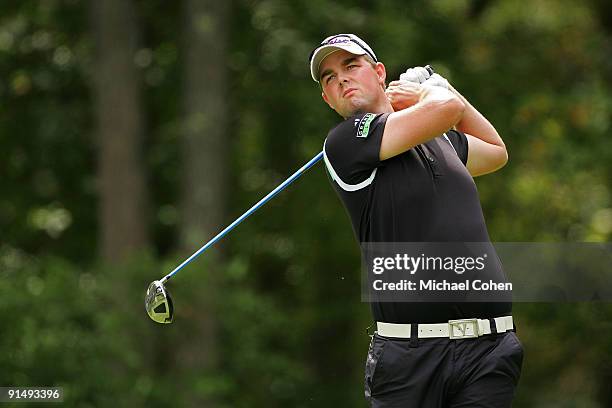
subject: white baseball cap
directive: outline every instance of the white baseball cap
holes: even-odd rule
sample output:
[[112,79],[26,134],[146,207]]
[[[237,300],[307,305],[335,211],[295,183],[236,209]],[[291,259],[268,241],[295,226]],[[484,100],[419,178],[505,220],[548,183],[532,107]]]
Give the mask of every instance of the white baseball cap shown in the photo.
[[376,62],[378,62],[377,58],[370,46],[364,41],[354,34],[339,34],[330,36],[323,40],[320,45],[315,48],[310,55],[310,69],[313,80],[318,83],[319,81],[319,71],[321,63],[324,59],[332,53],[339,50],[344,50],[355,55],[368,55]]

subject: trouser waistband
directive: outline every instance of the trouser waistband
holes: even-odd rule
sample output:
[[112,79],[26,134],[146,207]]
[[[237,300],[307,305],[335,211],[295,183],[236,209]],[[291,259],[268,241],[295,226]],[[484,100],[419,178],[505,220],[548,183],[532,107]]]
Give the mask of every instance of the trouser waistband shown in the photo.
[[417,337],[420,338],[444,338],[457,339],[474,338],[490,334],[501,333],[514,330],[513,320],[512,316],[505,316],[488,319],[476,319],[478,318],[451,320],[445,323],[423,324],[399,324],[393,323],[377,322],[377,333],[382,336],[386,337],[407,338]]

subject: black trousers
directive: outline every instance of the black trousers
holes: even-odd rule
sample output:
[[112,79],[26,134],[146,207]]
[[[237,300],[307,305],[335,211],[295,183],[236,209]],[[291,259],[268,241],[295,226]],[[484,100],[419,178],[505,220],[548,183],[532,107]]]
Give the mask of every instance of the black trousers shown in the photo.
[[505,333],[486,335],[478,338],[455,340],[441,338],[412,340],[408,339],[387,338],[374,334],[370,343],[365,370],[365,395],[372,408],[485,408],[499,408],[510,407],[520,375],[523,357],[523,349],[514,331]]

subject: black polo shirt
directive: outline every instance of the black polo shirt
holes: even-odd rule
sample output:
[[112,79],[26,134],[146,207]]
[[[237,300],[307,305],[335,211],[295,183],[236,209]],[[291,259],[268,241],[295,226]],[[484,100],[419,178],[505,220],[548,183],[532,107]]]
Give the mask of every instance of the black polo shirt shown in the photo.
[[[467,138],[463,133],[453,130],[398,155],[383,161],[379,159],[381,141],[388,114],[365,113],[349,118],[330,131],[324,145],[325,164],[333,184],[349,215],[356,237],[360,243],[369,242],[490,242],[475,183],[466,168],[468,149]],[[511,302],[443,303],[394,302],[372,302],[371,306],[374,320],[395,323],[430,323],[462,318],[487,318],[508,315],[511,311]]]

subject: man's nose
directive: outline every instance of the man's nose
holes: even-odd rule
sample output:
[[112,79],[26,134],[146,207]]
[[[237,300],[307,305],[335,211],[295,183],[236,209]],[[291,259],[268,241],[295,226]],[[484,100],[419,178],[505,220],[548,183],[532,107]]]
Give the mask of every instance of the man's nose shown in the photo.
[[348,77],[344,74],[339,74],[338,77],[338,82],[342,85],[340,86],[345,86],[347,85],[349,81]]

